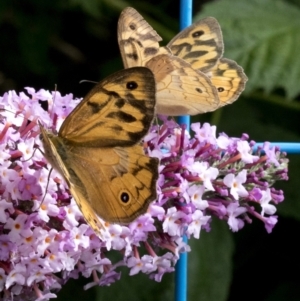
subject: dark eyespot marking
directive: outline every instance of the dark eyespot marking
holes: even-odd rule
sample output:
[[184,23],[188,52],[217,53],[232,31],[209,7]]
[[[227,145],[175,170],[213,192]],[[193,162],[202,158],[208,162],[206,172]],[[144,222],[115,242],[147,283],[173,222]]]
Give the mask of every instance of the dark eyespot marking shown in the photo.
[[218,92],[222,92],[226,90],[222,87],[219,87],[217,88]]
[[136,28],[136,27],[135,23],[131,23],[129,26],[129,27],[131,30],[135,30]]
[[196,88],[196,90],[198,93],[202,93],[203,92],[200,88]]
[[204,31],[203,30],[199,30],[199,31],[194,32],[192,35],[193,38],[197,38],[204,34]]
[[138,86],[138,84],[136,82],[132,81],[131,81],[127,83],[126,86],[127,89],[132,90],[136,89]]
[[123,203],[127,203],[130,199],[130,197],[128,193],[126,192],[122,192],[120,196],[120,201]]

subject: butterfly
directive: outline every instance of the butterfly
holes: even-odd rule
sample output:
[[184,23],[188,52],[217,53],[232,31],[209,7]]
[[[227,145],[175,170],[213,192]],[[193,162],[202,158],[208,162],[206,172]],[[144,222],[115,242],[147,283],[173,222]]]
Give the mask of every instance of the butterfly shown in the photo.
[[84,98],[64,121],[61,126],[57,135],[47,130],[40,124],[41,138],[44,147],[45,157],[49,162],[65,179],[73,196],[85,219],[96,233],[100,235],[100,229],[104,227],[97,216],[111,223],[128,224],[138,216],[146,212],[149,203],[156,199],[156,182],[158,178],[158,159],[145,155],[140,141],[147,133],[155,115],[156,95],[155,81],[152,72],[146,67],[135,67],[120,71],[109,76],[97,84]]
[[122,58],[125,68],[136,66],[146,66],[153,71],[157,84],[157,113],[174,116],[187,114],[192,115],[213,111],[226,104],[234,102],[243,90],[247,79],[241,67],[237,65],[234,61],[222,58],[224,48],[220,26],[214,18],[207,18],[192,25],[175,36],[166,47],[160,47],[159,43],[162,39],[134,8],[128,7],[121,12],[118,24],[118,40]]

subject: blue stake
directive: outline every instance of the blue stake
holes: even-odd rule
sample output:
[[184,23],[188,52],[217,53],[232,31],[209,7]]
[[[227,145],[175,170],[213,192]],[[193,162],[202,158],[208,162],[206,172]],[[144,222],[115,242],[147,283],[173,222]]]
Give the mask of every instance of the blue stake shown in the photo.
[[[187,299],[187,270],[188,258],[187,253],[181,253],[178,262],[176,263],[175,272],[175,301],[186,301]],[[183,239],[186,243],[187,241],[187,237],[185,236],[184,235]]]
[[[192,24],[192,0],[180,0],[180,30],[182,30]],[[189,130],[190,124],[190,116],[188,115],[184,115],[186,116],[179,116],[178,119],[178,123],[181,124],[186,124],[187,128],[187,130]],[[178,301],[180,300],[181,301],[186,299],[178,299]]]
[[[290,154],[299,154],[300,152],[300,143],[296,143],[280,142],[270,142],[270,147],[277,146],[280,148],[280,151],[286,152]],[[264,143],[256,143],[254,148],[256,151],[257,146],[263,146]]]
[[[176,265],[175,276],[175,301],[187,301],[187,262],[188,258],[187,257],[187,253],[182,253]],[[192,21],[192,0],[180,0],[180,30],[181,30],[191,25]],[[178,124],[184,124],[187,126],[187,130],[189,130],[190,124],[190,116],[178,116]],[[182,239],[187,243],[187,238],[185,235]]]

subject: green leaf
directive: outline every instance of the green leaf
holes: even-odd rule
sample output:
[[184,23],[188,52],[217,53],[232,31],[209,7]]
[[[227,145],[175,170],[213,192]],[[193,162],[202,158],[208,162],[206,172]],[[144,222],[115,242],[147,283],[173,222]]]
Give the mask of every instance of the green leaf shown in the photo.
[[300,11],[299,7],[293,5],[279,0],[224,0],[206,4],[201,14],[197,15],[195,19],[200,19],[206,16],[214,16],[219,22],[223,32],[225,47],[225,56],[235,60],[244,68],[249,80],[247,84],[246,92],[251,92],[257,89],[262,89],[268,93],[277,88],[283,88],[288,98],[292,99],[300,93],[300,87],[299,83],[300,73],[300,58],[299,54],[300,44]]
[[191,239],[189,243],[192,249],[188,258],[188,300],[217,301],[227,300],[227,298],[231,281],[233,245],[232,236],[228,227],[225,221],[214,220],[211,225],[211,232],[207,233],[202,230],[200,240]]

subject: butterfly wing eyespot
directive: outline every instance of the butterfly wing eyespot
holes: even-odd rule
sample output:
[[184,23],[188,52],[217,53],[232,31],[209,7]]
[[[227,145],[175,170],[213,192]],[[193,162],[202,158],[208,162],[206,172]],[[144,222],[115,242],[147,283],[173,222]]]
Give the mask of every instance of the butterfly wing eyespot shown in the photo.
[[119,194],[119,199],[122,204],[125,204],[129,202],[130,200],[130,194],[126,191],[121,191]]
[[138,86],[138,84],[136,82],[132,81],[130,83],[129,81],[126,85],[126,88],[130,90],[135,90]]
[[156,86],[153,73],[146,67],[135,67],[120,71],[108,77],[95,86],[67,118],[63,123],[57,136],[49,132],[40,124],[41,135],[46,157],[52,165],[65,179],[75,200],[88,224],[100,235],[103,224],[98,217],[102,218],[106,221],[127,224],[146,211],[150,202],[156,199],[156,182],[158,178],[158,159],[146,156],[139,142],[148,131],[154,117],[156,101]]

